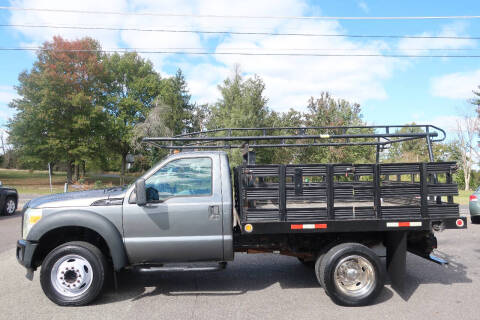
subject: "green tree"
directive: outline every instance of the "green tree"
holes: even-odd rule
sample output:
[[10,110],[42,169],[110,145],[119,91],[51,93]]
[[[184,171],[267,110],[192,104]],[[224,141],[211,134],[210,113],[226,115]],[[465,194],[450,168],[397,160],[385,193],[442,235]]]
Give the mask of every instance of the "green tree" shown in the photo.
[[22,72],[19,76],[19,84],[16,88],[20,98],[12,101],[10,107],[15,108],[18,112],[9,123],[10,141],[26,161],[32,163],[42,163],[45,167],[48,162],[64,161],[67,165],[67,181],[72,182],[72,167],[75,161],[81,161],[97,153],[102,149],[104,134],[102,128],[105,115],[101,104],[104,88],[102,80],[104,76],[103,61],[104,55],[100,52],[101,48],[98,42],[90,38],[85,38],[73,41],[67,41],[60,37],[54,37],[52,42],[45,42],[37,54],[36,60],[31,70]]
[[220,128],[261,127],[265,125],[269,112],[267,105],[268,99],[264,97],[265,84],[259,76],[255,75],[251,78],[245,79],[241,76],[240,68],[236,66],[232,77],[224,80],[223,84],[218,86],[221,97],[212,107],[211,113],[212,113],[209,125],[210,128]]
[[[268,125],[275,128],[288,127],[300,127],[305,126],[305,121],[303,113],[293,109],[290,109],[286,112],[272,112],[268,118]],[[299,163],[303,154],[303,148],[288,147],[290,148],[273,148],[265,150],[267,155],[269,155],[268,162],[271,163]],[[275,130],[272,134],[279,135],[283,134],[288,135],[295,133],[290,130]],[[273,142],[278,142],[278,140]]]
[[[268,99],[264,95],[265,85],[263,81],[259,76],[255,75],[251,78],[245,79],[241,74],[240,68],[236,65],[232,76],[224,80],[222,85],[217,86],[222,96],[210,109],[210,117],[207,123],[207,129],[228,128],[251,128],[268,126],[270,111],[267,106]],[[231,164],[236,165],[242,163],[241,150],[236,150],[231,153]],[[268,162],[269,155],[266,150],[258,150],[256,157],[258,163]],[[261,134],[261,132],[251,132],[251,134]]]
[[147,148],[143,142],[142,144],[142,138],[147,137],[154,137],[173,136],[173,130],[169,128],[167,122],[170,118],[171,107],[161,103],[160,99],[156,99],[154,108],[150,110],[146,117],[145,121],[136,124],[133,133],[132,144],[137,152],[141,155],[141,165],[142,169],[146,169],[154,163],[155,163],[168,154],[167,150],[156,148]]
[[174,77],[167,78],[162,80],[162,88],[158,103],[159,105],[163,105],[164,111],[164,117],[163,122],[170,131],[175,135],[188,132],[192,132],[195,128],[194,117],[195,105],[190,102],[191,96],[188,90],[187,83],[181,70],[182,69],[178,69]]
[[[411,140],[392,144],[388,151],[387,159],[391,161],[400,162],[420,162],[429,161],[429,156],[427,144],[425,139],[415,139]],[[404,134],[407,133],[423,133],[424,129],[417,127],[405,127],[398,130],[395,132]],[[413,123],[406,125],[415,125],[414,121]]]
[[[362,126],[366,125],[362,119],[361,108],[359,104],[351,103],[343,99],[335,99],[327,92],[322,92],[319,98],[311,98],[308,103],[307,110],[303,115],[305,119],[305,125],[310,127],[333,126]],[[350,163],[363,163],[375,161],[375,148],[366,146],[350,146],[346,147],[332,147],[322,148],[316,147],[304,148],[299,159],[304,162],[329,163],[339,162]],[[327,131],[321,130],[317,134],[372,133],[374,132],[370,129],[349,129],[347,132],[342,129],[331,129]]]
[[108,84],[106,94],[106,110],[108,115],[107,138],[109,149],[120,156],[121,160],[121,183],[123,183],[126,169],[126,155],[132,151],[132,139],[134,135],[134,127],[145,120],[149,112],[154,106],[155,99],[159,96],[162,90],[162,82],[160,76],[154,69],[153,64],[149,61],[142,58],[136,53],[129,53],[121,54],[115,53],[106,57],[105,62],[105,68],[107,72],[106,83]]
[[[480,113],[480,91],[475,91],[473,91],[474,97],[474,98],[470,100],[471,104],[477,107],[477,113]],[[478,86],[478,89],[480,90],[480,86]]]
[[187,83],[181,70],[179,68],[174,76],[167,78],[161,79],[160,88],[160,92],[154,101],[152,108],[149,108],[144,120],[135,124],[133,134],[130,141],[136,152],[142,154],[142,166],[147,163],[151,164],[156,162],[167,154],[164,150],[159,150],[156,148],[147,148],[140,140],[146,136],[171,136],[194,131],[200,130],[206,120],[208,109],[206,106],[197,106],[190,102],[191,96],[188,90]]

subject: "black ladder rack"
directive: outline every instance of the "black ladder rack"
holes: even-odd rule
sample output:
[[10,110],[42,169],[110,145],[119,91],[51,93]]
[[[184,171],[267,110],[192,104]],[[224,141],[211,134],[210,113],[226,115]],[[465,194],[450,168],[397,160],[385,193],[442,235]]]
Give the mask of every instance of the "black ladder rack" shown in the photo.
[[[170,137],[146,137],[142,141],[159,148],[174,150],[194,149],[223,149],[242,148],[246,150],[258,148],[291,147],[365,146],[376,146],[377,163],[379,159],[379,152],[385,150],[392,144],[406,141],[424,139],[427,145],[430,159],[433,163],[432,143],[443,141],[446,136],[445,131],[433,125],[375,125],[371,126],[343,126],[297,127],[246,128],[223,128],[183,134]],[[404,128],[415,130],[420,132],[399,132]]]

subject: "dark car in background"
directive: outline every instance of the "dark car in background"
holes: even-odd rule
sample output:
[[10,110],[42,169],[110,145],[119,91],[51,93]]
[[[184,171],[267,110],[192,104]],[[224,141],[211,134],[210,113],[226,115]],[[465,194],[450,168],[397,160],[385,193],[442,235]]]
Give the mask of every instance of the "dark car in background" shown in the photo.
[[480,224],[480,186],[471,196],[470,194],[469,203],[469,210],[471,218],[471,222],[475,224]]
[[10,187],[4,186],[3,187],[0,182],[0,215],[13,215],[15,212],[17,208],[18,202],[18,194],[16,189]]

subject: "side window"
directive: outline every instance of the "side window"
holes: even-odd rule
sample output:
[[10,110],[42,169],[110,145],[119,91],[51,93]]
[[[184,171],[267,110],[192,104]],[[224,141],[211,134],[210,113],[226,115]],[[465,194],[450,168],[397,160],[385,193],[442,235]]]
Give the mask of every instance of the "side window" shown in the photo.
[[163,200],[177,196],[206,196],[212,194],[212,162],[210,158],[186,158],[172,161],[161,168],[152,176],[146,180],[147,202]]

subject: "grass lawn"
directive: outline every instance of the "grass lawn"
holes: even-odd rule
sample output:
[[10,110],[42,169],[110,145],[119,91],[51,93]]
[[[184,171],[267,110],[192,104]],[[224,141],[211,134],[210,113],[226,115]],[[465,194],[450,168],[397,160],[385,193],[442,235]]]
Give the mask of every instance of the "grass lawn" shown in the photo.
[[455,196],[454,198],[454,202],[456,203],[463,204],[468,204],[469,202],[469,196],[475,191],[469,191],[459,190],[459,196]]
[[[63,192],[66,179],[66,172],[55,172],[52,178],[52,192],[50,189],[49,182],[48,171],[37,171],[10,169],[0,169],[0,180],[3,185],[13,187],[17,189],[19,193],[32,194],[46,194]],[[82,185],[75,185],[69,186],[69,191],[74,191],[88,189],[92,189],[96,187],[108,187],[115,186],[120,184],[120,179],[116,173],[110,174],[89,174],[86,176]],[[136,175],[128,175],[126,179],[128,183],[134,180]]]

